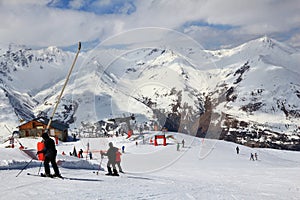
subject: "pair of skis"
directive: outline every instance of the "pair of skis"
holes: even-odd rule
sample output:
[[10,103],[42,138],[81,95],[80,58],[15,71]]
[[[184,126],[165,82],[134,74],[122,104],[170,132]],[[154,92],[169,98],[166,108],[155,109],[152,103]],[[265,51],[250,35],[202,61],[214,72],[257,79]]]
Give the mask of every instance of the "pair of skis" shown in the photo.
[[27,173],[27,175],[32,176],[42,177],[49,178],[54,178],[65,179],[69,179],[66,177],[59,176],[53,175],[47,175],[43,173],[37,174]]
[[[107,174],[101,173],[98,171],[93,171],[94,174],[99,175],[113,176],[117,176],[116,177],[120,176],[120,174]],[[123,172],[122,172],[123,174],[125,173]]]
[[27,173],[27,175],[32,176],[39,177],[58,179],[64,180],[79,181],[98,182],[103,180],[96,179],[84,178],[66,177],[62,177],[52,176],[48,177],[50,176],[46,176],[43,174],[37,174]]

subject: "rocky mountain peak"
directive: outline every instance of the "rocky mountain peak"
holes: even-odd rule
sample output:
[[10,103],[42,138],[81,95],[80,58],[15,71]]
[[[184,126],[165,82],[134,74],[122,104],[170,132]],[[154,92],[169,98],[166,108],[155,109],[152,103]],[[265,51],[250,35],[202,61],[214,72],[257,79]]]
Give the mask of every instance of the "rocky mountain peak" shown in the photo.
[[[298,149],[297,144],[300,140],[300,118],[299,77],[294,73],[300,65],[299,60],[295,55],[300,52],[266,36],[246,43],[235,48],[216,51],[207,51],[197,58],[197,62],[191,63],[187,56],[168,49],[141,49],[125,54],[99,71],[99,66],[105,66],[102,61],[101,53],[93,55],[90,61],[87,53],[83,59],[88,59],[83,63],[84,69],[76,72],[76,76],[68,86],[55,117],[70,124],[70,128],[112,118],[129,112],[135,114],[137,123],[145,121],[157,121],[161,127],[165,127],[171,130],[204,137],[211,137],[229,140],[248,145],[292,149]],[[72,62],[74,55],[54,47],[38,50],[21,49],[12,51],[8,50],[0,56],[0,65],[2,69],[0,77],[6,93],[10,100],[5,102],[5,106],[13,108],[18,116],[49,115],[59,92],[68,67]],[[214,68],[197,68],[194,64],[201,66],[211,61],[215,62]],[[90,115],[95,112],[95,116]],[[92,130],[101,130],[96,128]]]

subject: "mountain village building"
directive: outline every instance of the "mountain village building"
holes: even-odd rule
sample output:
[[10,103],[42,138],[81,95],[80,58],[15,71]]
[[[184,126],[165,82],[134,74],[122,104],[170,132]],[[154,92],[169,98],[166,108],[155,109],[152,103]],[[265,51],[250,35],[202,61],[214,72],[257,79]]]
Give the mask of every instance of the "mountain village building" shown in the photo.
[[[45,130],[49,121],[50,120],[44,117],[38,117],[19,126],[18,125],[19,131],[19,136],[22,137],[40,137]],[[59,140],[63,141],[67,141],[68,135],[68,130],[69,126],[66,124],[56,121],[52,121],[52,122],[49,129],[50,129],[50,136],[57,137]]]

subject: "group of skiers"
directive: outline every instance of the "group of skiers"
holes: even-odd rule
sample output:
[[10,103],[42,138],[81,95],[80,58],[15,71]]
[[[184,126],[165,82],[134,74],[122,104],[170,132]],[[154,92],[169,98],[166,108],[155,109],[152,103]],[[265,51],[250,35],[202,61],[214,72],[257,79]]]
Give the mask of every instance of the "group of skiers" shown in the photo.
[[251,160],[253,161],[258,160],[258,156],[257,153],[253,153],[255,154],[251,153],[250,156],[250,160]]
[[[109,145],[109,149],[105,152],[102,151],[100,152],[102,157],[105,156],[109,157],[108,158],[107,167],[108,173],[105,175],[119,176],[118,172],[116,168],[116,164],[117,165],[120,173],[124,173],[121,167],[121,153],[117,147],[114,147],[112,142],[110,142]],[[122,148],[122,152],[124,152],[123,146]]]
[[[56,161],[57,151],[56,149],[54,140],[49,137],[48,132],[46,132],[42,134],[42,136],[44,145],[44,149],[41,150],[36,153],[38,154],[43,153],[44,155],[44,164],[45,176],[54,177],[52,176],[61,177]],[[109,147],[107,151],[106,152],[102,151],[100,151],[102,160],[104,156],[108,156],[107,169],[108,173],[105,175],[119,176],[116,166],[117,165],[120,173],[124,173],[121,166],[121,153],[117,147],[114,147],[112,142],[109,142]],[[254,161],[259,159],[258,158],[258,154],[256,153],[251,153],[250,156],[250,160]],[[53,175],[50,174],[50,168],[49,164],[50,162],[52,166],[55,174]],[[81,148],[78,155],[78,157],[83,158],[83,154],[82,156],[83,151]],[[238,146],[236,148],[236,153],[239,154],[240,150]],[[182,140],[182,147],[184,147],[185,142],[186,141]],[[125,148],[125,146],[122,146],[122,151],[124,154]],[[76,150],[74,146],[73,156],[75,152],[76,155]],[[177,147],[177,150],[179,150],[179,147]]]
[[70,154],[70,156],[78,157],[79,158],[83,158],[83,151],[81,148],[78,152],[78,154],[75,147],[74,145],[73,152],[68,153]]
[[[41,153],[45,154],[44,155],[44,167],[45,173],[44,175],[48,177],[62,177],[59,171],[56,161],[57,151],[56,149],[54,140],[50,138],[47,132],[46,132],[42,134],[42,136],[44,145],[43,149],[37,152],[37,155]],[[114,147],[112,142],[110,142],[109,145],[109,149],[105,152],[101,151],[101,157],[102,159],[104,155],[108,157],[107,168],[108,172],[106,175],[120,176],[119,175],[116,166],[117,164],[120,173],[124,173],[121,167],[121,155],[122,155],[118,148]],[[49,164],[50,162],[54,171],[54,175],[50,175],[50,168]],[[83,158],[82,154],[83,152],[81,148],[78,155]],[[122,150],[123,153],[125,148],[125,147],[123,145]],[[76,151],[75,148],[74,146],[74,151]]]
[[[118,148],[114,147],[112,142],[109,143],[109,148],[106,152],[102,151],[100,151],[101,155],[101,159],[103,159],[103,156],[107,156],[108,158],[107,168],[108,170],[108,174],[105,175],[110,175],[119,176],[117,169],[116,171],[116,166],[117,164],[120,173],[124,173],[123,172],[120,162],[121,164],[121,155],[122,155]],[[83,151],[81,148],[80,151],[78,153],[78,158],[83,158]],[[75,147],[74,148],[73,153],[72,155],[77,157],[77,155]],[[122,146],[122,151],[124,154],[125,148],[125,146]],[[91,157],[91,153],[90,155],[90,159],[92,159]]]
[[[180,143],[178,141],[177,143],[177,151],[181,150],[180,149]],[[185,144],[185,140],[183,138],[182,143],[181,141],[182,145],[182,148],[186,147],[184,146]]]
[[[250,153],[250,160],[254,161],[257,160],[258,160],[258,155],[255,151],[254,155],[253,153]],[[239,154],[240,150],[238,146],[236,148],[236,153]]]

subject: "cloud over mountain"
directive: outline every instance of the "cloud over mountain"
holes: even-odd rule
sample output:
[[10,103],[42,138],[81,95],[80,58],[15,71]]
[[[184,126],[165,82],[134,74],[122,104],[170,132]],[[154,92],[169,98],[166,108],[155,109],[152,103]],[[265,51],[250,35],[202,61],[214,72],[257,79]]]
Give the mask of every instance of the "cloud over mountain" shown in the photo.
[[0,11],[1,20],[0,25],[3,29],[0,33],[3,43],[15,42],[21,44],[36,46],[56,46],[65,47],[73,45],[80,41],[85,42],[102,41],[113,35],[118,34],[132,29],[146,27],[158,27],[172,29],[182,32],[192,37],[207,48],[219,48],[220,46],[235,45],[248,41],[259,36],[268,35],[281,41],[286,41],[293,45],[299,46],[299,39],[298,39],[300,19],[299,12],[299,2],[295,0],[285,2],[277,1],[261,1],[257,0],[249,2],[225,1],[227,2],[217,0],[209,1],[178,1],[174,2],[164,1],[78,1],[80,0],[66,1],[59,0],[53,1],[48,0],[42,1],[13,1],[5,0],[0,2]]

